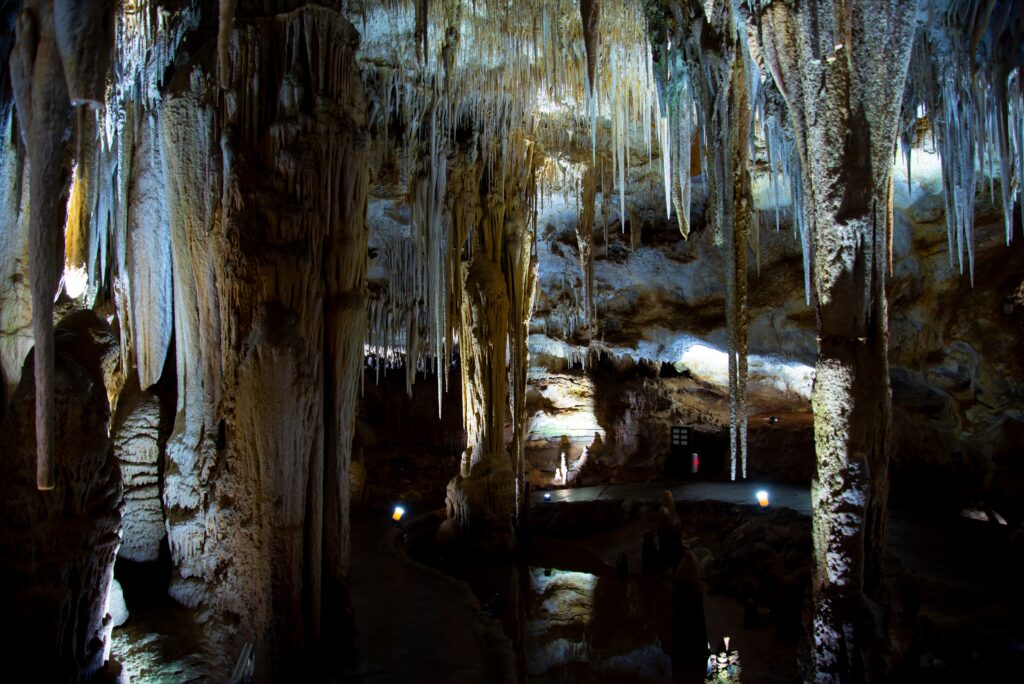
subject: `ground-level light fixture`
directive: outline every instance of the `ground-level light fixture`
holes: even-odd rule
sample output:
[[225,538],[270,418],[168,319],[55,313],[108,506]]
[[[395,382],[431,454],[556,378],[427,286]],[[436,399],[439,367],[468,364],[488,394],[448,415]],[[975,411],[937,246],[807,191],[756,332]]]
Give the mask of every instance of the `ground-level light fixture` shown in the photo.
[[551,496],[550,492],[545,492],[543,496],[544,501],[547,502],[551,501]]
[[400,522],[405,514],[405,509],[399,505],[395,505],[393,512],[391,517],[394,522]]
[[756,498],[760,507],[764,508],[769,506],[769,496],[767,490],[760,490],[756,492]]

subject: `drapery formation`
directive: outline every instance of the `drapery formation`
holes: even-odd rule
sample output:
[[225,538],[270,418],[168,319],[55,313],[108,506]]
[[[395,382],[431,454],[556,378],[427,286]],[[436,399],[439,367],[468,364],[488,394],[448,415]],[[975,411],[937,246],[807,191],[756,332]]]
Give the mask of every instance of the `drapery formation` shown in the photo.
[[338,637],[348,564],[348,485],[353,425],[365,327],[364,285],[366,252],[365,216],[367,189],[365,109],[354,53],[359,38],[350,24],[330,10],[309,7],[296,13],[242,23],[232,31],[227,50],[226,89],[220,91],[215,73],[201,63],[179,71],[159,112],[169,206],[174,270],[175,328],[179,381],[179,416],[169,444],[164,502],[168,512],[169,541],[176,572],[171,592],[183,604],[202,608],[212,617],[207,628],[222,652],[233,659],[247,640],[275,667],[297,667],[307,645]]

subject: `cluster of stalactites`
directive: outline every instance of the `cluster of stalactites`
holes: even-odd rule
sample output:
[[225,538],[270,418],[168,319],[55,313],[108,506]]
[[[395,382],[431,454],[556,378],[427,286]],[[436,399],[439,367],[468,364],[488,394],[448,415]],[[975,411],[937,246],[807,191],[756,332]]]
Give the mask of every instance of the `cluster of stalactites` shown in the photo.
[[419,158],[408,188],[412,219],[411,235],[394,232],[387,234],[378,258],[385,274],[385,288],[369,300],[369,319],[367,349],[377,370],[407,362],[406,387],[410,397],[416,372],[436,372],[438,379],[438,403],[440,411],[447,374],[453,355],[453,304],[451,296],[453,284],[457,282],[457,242],[453,240],[451,214],[448,204],[448,145],[445,133],[445,112],[436,107],[431,110],[423,132],[426,139],[417,149]]
[[[674,29],[669,30],[669,16],[653,10],[648,17],[653,31],[661,30],[663,43],[657,47],[659,89],[664,95],[670,128],[664,137],[668,148],[662,155],[665,171],[666,209],[674,201],[682,234],[689,234],[689,163],[689,147],[695,133],[700,144],[701,170],[708,208],[706,214],[717,245],[722,243],[726,258],[726,317],[729,339],[728,355],[731,474],[746,476],[747,454],[747,253],[752,213],[751,174],[756,146],[754,136],[765,127],[754,125],[760,75],[735,22],[730,3],[712,6],[693,1],[678,3],[672,7]],[[669,158],[675,151],[676,163]]]
[[974,283],[974,209],[979,171],[989,179],[988,190],[994,204],[997,178],[1005,223],[1005,240],[1008,245],[1013,238],[1014,207],[1024,180],[1024,52],[1020,47],[1024,38],[1024,10],[1017,2],[979,3],[972,0],[954,0],[934,14],[917,34],[904,96],[901,144],[910,186],[912,167],[912,148],[920,128],[919,119],[926,117],[941,161],[950,265],[968,273]]
[[[65,233],[64,289],[70,297],[91,303],[107,290],[112,294],[123,324],[119,327],[124,368],[131,368],[135,363],[131,319],[131,283],[127,273],[128,194],[132,171],[132,156],[144,116],[158,106],[161,96],[160,89],[165,72],[174,61],[178,47],[188,32],[199,26],[199,0],[188,0],[172,10],[152,0],[127,0],[117,4],[114,26],[113,78],[109,79],[104,100],[94,109],[78,108],[75,121],[74,167]],[[155,155],[158,146],[148,145],[150,152]]]
[[[453,212],[465,212],[446,179],[454,155],[501,184],[516,168],[519,158],[509,141],[519,136],[532,141],[542,134],[540,110],[568,112],[586,101],[590,127],[572,125],[569,136],[579,132],[575,144],[590,146],[593,160],[606,157],[618,192],[620,225],[626,225],[625,185],[635,145],[629,132],[641,131],[641,143],[651,160],[656,136],[666,132],[654,84],[653,67],[640,2],[630,1],[599,8],[591,22],[601,40],[586,30],[577,4],[569,0],[536,0],[523,4],[483,0],[473,4],[450,1],[442,3],[392,2],[379,9],[365,8],[352,20],[400,22],[392,28],[413,26],[413,40],[375,44],[372,35],[362,49],[372,63],[365,75],[377,95],[375,123],[386,150],[390,143],[398,147],[398,181],[409,188],[418,276],[425,279],[417,291],[423,295],[411,301],[404,295],[380,297],[371,309],[371,352],[391,360],[412,354],[418,367],[425,368],[424,356],[432,356],[440,377],[451,362],[454,321],[458,299],[457,264],[460,253],[473,250],[472,225],[459,231]],[[543,179],[525,190],[531,215],[537,200],[544,203]],[[598,149],[599,119],[608,121],[607,149]],[[391,122],[399,122],[402,140],[387,141]],[[422,309],[415,317],[403,308],[411,303]],[[421,321],[415,330],[400,321]],[[383,12],[375,19],[366,13]],[[465,130],[472,131],[467,144]]]
[[[444,100],[451,125],[467,125],[481,141],[483,152],[490,154],[512,128],[528,132],[541,109],[579,109],[590,101],[591,131],[596,131],[596,119],[606,117],[614,124],[616,155],[624,156],[619,167],[624,168],[629,144],[628,129],[643,130],[648,150],[652,140],[650,123],[657,109],[648,44],[639,0],[618,2],[600,9],[597,26],[601,41],[589,41],[597,54],[595,60],[587,60],[587,41],[579,8],[575,0],[534,0],[512,3],[503,0],[421,3],[409,0],[363,11],[367,21],[390,22],[383,45],[370,36],[362,51],[388,81],[380,113],[386,117],[397,115],[403,124],[422,117],[436,97]],[[413,24],[415,33],[407,45],[390,37]],[[380,12],[376,19],[365,15]],[[588,69],[594,74],[591,84]]]

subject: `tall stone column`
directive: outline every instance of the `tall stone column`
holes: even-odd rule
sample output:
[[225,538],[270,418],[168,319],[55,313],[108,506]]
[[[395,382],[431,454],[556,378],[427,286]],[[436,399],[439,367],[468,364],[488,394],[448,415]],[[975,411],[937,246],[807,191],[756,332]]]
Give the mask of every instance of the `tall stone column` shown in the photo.
[[835,0],[815,3],[773,2],[752,19],[760,26],[765,60],[788,105],[801,162],[805,218],[813,239],[813,266],[818,342],[818,356],[813,394],[817,473],[812,487],[815,564],[813,580],[814,615],[812,636],[814,677],[817,682],[851,682],[883,679],[885,614],[880,600],[887,511],[889,453],[887,449],[891,412],[887,356],[886,270],[892,222],[890,206],[892,158],[901,99],[913,40],[914,4],[895,0]]
[[365,316],[362,302],[366,255],[365,216],[367,184],[365,103],[355,55],[359,34],[339,13],[313,5],[281,16],[251,19],[236,17],[218,68],[208,58],[178,70],[159,112],[171,229],[179,407],[175,428],[169,443],[164,495],[175,575],[171,594],[183,603],[200,609],[217,661],[212,668],[221,677],[247,641],[255,644],[258,679],[267,680],[284,671],[302,671],[311,648],[319,643],[325,620],[338,618],[347,563],[348,470]]
[[[460,351],[462,374],[463,416],[468,441],[457,476],[447,485],[447,514],[465,540],[478,549],[505,551],[515,546],[515,522],[523,504],[522,451],[524,440],[526,372],[528,355],[526,343],[535,290],[536,265],[526,211],[534,189],[533,150],[514,137],[509,150],[502,184],[491,184],[489,192],[479,198],[488,210],[474,213],[475,225],[466,229],[473,232],[473,260],[463,263],[460,314]],[[512,454],[505,447],[505,415],[510,396],[513,422]],[[456,211],[457,245],[462,243],[459,227],[465,217]],[[455,185],[464,192],[477,193],[476,187]]]
[[463,411],[468,446],[462,457],[459,474],[448,484],[447,505],[449,518],[455,521],[461,534],[475,547],[499,550],[509,550],[514,542],[512,523],[514,511],[514,476],[504,444],[504,429],[506,400],[506,354],[509,300],[500,266],[482,249],[477,251],[471,263],[463,266],[463,288],[461,313],[460,359],[462,371]]

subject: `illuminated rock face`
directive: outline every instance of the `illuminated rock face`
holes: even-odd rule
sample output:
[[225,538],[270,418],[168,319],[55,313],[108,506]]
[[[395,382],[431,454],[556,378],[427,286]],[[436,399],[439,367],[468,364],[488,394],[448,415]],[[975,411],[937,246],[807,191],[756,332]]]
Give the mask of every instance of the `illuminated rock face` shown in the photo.
[[[57,431],[54,435],[57,486],[51,492],[38,492],[35,481],[33,354],[26,362],[21,382],[10,401],[0,432],[0,598],[8,613],[0,643],[11,676],[16,680],[85,682],[104,665],[112,627],[107,618],[107,590],[111,583],[115,554],[120,543],[122,494],[121,473],[107,438],[109,411],[100,363],[103,350],[95,347],[89,336],[59,328],[56,333],[54,380]],[[96,330],[100,322],[89,312]]]
[[112,423],[111,434],[112,449],[119,462],[124,482],[123,541],[118,553],[119,557],[138,562],[155,561],[158,557],[161,543],[166,534],[161,491],[160,459],[162,455],[161,426],[162,407],[158,396],[140,390],[133,383],[120,395],[116,414]]

